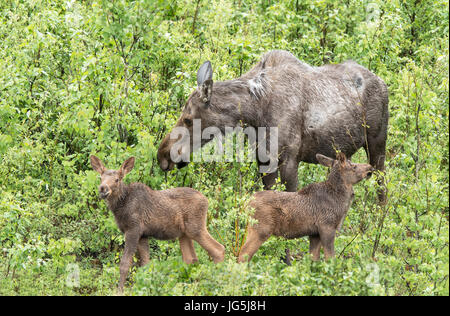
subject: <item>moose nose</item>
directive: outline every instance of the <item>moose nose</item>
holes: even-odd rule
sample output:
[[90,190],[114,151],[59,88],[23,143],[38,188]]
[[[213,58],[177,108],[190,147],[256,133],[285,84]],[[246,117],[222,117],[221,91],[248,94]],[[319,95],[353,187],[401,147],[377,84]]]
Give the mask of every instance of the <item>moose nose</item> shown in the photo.
[[160,166],[162,170],[166,171],[168,169],[169,165],[169,163],[167,159],[162,159],[160,163]]
[[100,185],[99,188],[99,192],[100,198],[104,199],[105,198],[110,194],[109,189],[107,185]]

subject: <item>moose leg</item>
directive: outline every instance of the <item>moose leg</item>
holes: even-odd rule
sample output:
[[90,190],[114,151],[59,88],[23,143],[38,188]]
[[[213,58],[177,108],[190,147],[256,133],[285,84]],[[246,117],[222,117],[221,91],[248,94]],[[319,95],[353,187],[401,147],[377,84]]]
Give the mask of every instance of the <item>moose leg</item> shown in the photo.
[[[279,167],[280,171],[280,175],[282,183],[285,184],[285,188],[287,192],[293,192],[297,191],[298,183],[298,162],[294,159],[289,157],[281,162]],[[290,251],[287,247],[285,250],[285,256],[284,260],[287,265],[291,265],[291,258]]]
[[196,258],[195,251],[192,254],[191,246],[193,247],[191,239],[185,235],[179,238],[179,239],[182,256],[183,260],[186,264],[190,264],[199,260]]
[[314,261],[318,261],[320,258],[321,241],[319,236],[309,236],[310,244],[310,253],[312,256],[312,260]]
[[250,261],[254,255],[263,243],[267,240],[269,236],[260,236],[256,230],[250,230],[249,234],[245,243],[240,253],[238,258],[238,262]]
[[149,249],[148,238],[146,237],[142,237],[139,241],[139,242],[137,247],[140,259],[140,263],[139,261],[140,266],[144,266],[144,265],[148,264],[149,260]]
[[335,230],[333,227],[327,226],[323,226],[325,227],[319,227],[320,243],[323,245],[325,258],[327,260],[334,257],[335,255],[334,246],[335,234]]
[[118,290],[119,294],[123,293],[123,289],[126,278],[131,265],[133,256],[136,252],[139,241],[139,233],[133,231],[125,232],[125,247],[123,255],[121,259],[120,266],[120,274]]
[[[262,173],[262,174],[261,178],[264,186],[264,190],[269,190],[276,184],[276,180],[278,176],[278,170],[277,168],[274,172],[270,173]],[[258,165],[259,171],[260,173],[263,169],[261,168],[265,166],[266,165],[258,160]]]
[[264,190],[269,190],[275,185],[277,176],[278,176],[278,172],[274,172],[274,173],[263,174],[262,179],[264,186]]
[[281,161],[280,166],[279,164],[280,174],[281,180],[284,185],[285,183],[286,191],[289,192],[293,192],[297,191],[298,183],[298,163],[295,159],[289,158],[288,159]]
[[214,264],[220,262],[224,260],[225,253],[225,249],[224,246],[219,243],[213,238],[212,237],[207,230],[204,230],[204,231],[200,233],[195,236],[188,236],[200,244],[208,253],[213,260]]
[[[272,136],[276,136],[278,139],[278,134],[270,135],[272,129],[268,129],[268,131],[264,131],[260,134],[258,130],[258,135],[257,144],[252,143],[249,138],[249,145],[253,147],[256,152],[257,149],[257,156],[258,170],[261,175],[262,181],[264,185],[264,190],[270,190],[276,183],[278,175],[278,168],[277,163],[278,157],[278,150],[271,145]],[[263,146],[264,148],[260,153],[260,146]],[[273,152],[274,148],[276,151],[276,153]]]
[[384,179],[385,161],[385,157],[386,135],[382,134],[375,137],[368,136],[368,150],[366,150],[370,163],[374,168],[382,172],[382,173],[378,181],[379,188],[378,191],[378,199],[380,204],[385,204],[386,202],[387,189],[385,185]]
[[192,263],[198,262],[198,258],[196,253],[195,250],[193,242],[193,240],[189,238],[189,240],[188,244],[192,259]]

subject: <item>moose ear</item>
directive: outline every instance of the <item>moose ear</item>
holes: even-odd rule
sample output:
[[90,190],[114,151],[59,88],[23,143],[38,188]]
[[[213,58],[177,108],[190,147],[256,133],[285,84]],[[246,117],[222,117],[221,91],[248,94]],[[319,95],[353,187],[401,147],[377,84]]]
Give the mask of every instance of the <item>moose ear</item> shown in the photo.
[[199,88],[206,80],[212,80],[213,70],[212,72],[212,67],[210,61],[205,61],[200,67],[197,73],[197,83]]
[[324,166],[328,167],[332,167],[334,162],[334,159],[330,158],[320,154],[316,154],[316,158],[319,163]]
[[197,81],[198,87],[200,94],[200,96],[202,100],[205,104],[207,107],[209,104],[211,99],[213,82],[212,77],[213,73],[211,64],[209,61],[205,61],[199,69],[197,75]]
[[135,161],[135,158],[133,157],[131,157],[125,161],[122,165],[119,171],[119,172],[122,178],[123,177],[127,174],[133,169]]
[[105,168],[103,164],[99,158],[93,155],[90,156],[90,161],[92,168],[100,174],[102,174],[105,170]]

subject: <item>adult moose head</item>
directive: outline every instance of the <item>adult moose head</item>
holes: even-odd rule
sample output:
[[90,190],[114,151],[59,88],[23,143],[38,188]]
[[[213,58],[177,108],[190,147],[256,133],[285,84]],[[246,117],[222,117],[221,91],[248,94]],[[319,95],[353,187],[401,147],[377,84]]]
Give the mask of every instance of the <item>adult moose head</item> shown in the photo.
[[[239,79],[222,82],[212,82],[213,70],[210,62],[207,61],[202,64],[197,73],[197,89],[189,96],[180,118],[174,127],[171,133],[167,134],[160,145],[158,152],[158,159],[161,169],[168,171],[173,169],[175,165],[179,168],[186,166],[189,161],[190,153],[213,139],[214,135],[220,134],[224,134],[227,127],[233,128],[239,126],[243,122],[247,122],[251,119],[251,126],[258,126],[259,120],[250,117],[254,114],[245,107],[238,109],[239,105],[248,105],[252,104],[254,98],[248,92],[248,88],[247,83]],[[183,129],[187,132],[188,139],[184,143],[181,138]],[[209,132],[210,128],[213,132]],[[174,156],[178,156],[177,160]]]
[[[288,51],[275,50],[265,54],[259,62],[248,72],[239,78],[222,82],[212,82],[213,71],[210,62],[204,63],[199,69],[197,75],[197,89],[190,95],[175,127],[185,127],[189,132],[190,146],[175,148],[178,153],[185,151],[185,158],[193,151],[193,123],[196,118],[201,121],[201,131],[208,127],[215,126],[223,133],[227,126],[231,127],[243,124],[255,127],[278,127],[278,170],[262,176],[265,189],[271,188],[275,183],[279,170],[281,179],[288,191],[296,191],[298,183],[297,169],[300,161],[317,163],[316,154],[334,157],[337,149],[350,158],[361,146],[365,149],[371,165],[378,170],[384,170],[385,152],[388,121],[388,92],[385,83],[373,73],[355,62],[349,61],[339,64],[312,67],[300,61]],[[186,166],[186,161],[172,161],[170,153],[172,148],[179,138],[172,139],[168,133],[161,143],[158,152],[158,160],[161,168],[166,171],[173,169],[176,164],[180,167]],[[211,139],[207,138],[201,141],[202,146]],[[384,190],[380,194],[380,199],[384,201]]]
[[[190,142],[186,145],[190,148],[193,148],[193,127],[195,119],[200,119],[204,128],[212,125],[213,122],[212,117],[207,116],[211,103],[211,99],[213,87],[213,82],[212,78],[213,74],[211,63],[207,60],[199,69],[197,75],[197,80],[198,88],[190,96],[184,108],[183,112],[174,129],[181,127],[187,128],[191,137]],[[171,156],[171,151],[173,146],[179,139],[170,137],[169,133],[164,139],[159,148],[158,153],[158,159],[161,168],[165,171],[173,169],[175,164],[180,168],[181,168],[187,165],[187,161],[178,161],[174,162]],[[189,155],[192,150],[187,150],[187,159],[189,159]],[[179,155],[181,153],[182,147],[180,149]],[[207,123],[211,121],[211,125]]]

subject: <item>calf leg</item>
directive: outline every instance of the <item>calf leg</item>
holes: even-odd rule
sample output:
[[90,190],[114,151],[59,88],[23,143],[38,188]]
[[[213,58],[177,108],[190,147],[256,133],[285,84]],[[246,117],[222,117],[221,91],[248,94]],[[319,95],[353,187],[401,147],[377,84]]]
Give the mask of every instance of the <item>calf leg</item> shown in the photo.
[[123,293],[123,289],[126,278],[131,265],[133,256],[136,252],[140,237],[138,232],[130,231],[125,233],[125,247],[123,255],[121,259],[120,266],[120,276],[119,280],[118,291],[120,294]]
[[194,262],[198,262],[198,258],[196,254],[193,242],[192,238],[191,240],[190,238],[188,244],[192,259],[193,264]]
[[195,250],[193,250],[193,244],[191,239],[185,235],[179,238],[179,239],[182,256],[183,260],[186,264],[190,264],[199,260],[196,258]]
[[149,260],[149,251],[148,238],[146,237],[142,237],[139,241],[139,242],[137,247],[140,259],[140,263],[139,261],[140,266],[144,266],[144,265],[148,264]]
[[310,242],[310,253],[312,256],[312,260],[314,261],[318,261],[320,258],[321,241],[319,236],[309,236]]
[[212,237],[207,230],[204,230],[204,231],[200,233],[195,236],[188,236],[200,244],[208,253],[213,260],[214,264],[220,262],[224,260],[225,253],[225,249],[224,246],[219,243],[213,238]]
[[335,230],[333,227],[329,226],[325,226],[323,227],[319,227],[320,242],[324,248],[324,253],[326,261],[327,260],[334,257],[335,256],[334,245],[335,234]]
[[240,253],[238,258],[238,262],[250,261],[251,260],[253,256],[264,242],[270,237],[268,236],[260,236],[256,230],[251,229],[248,236],[246,241]]

